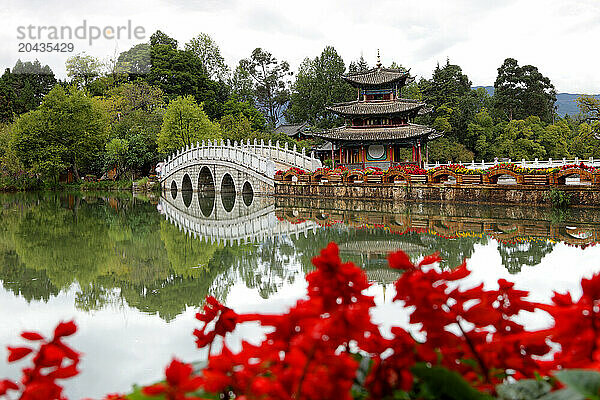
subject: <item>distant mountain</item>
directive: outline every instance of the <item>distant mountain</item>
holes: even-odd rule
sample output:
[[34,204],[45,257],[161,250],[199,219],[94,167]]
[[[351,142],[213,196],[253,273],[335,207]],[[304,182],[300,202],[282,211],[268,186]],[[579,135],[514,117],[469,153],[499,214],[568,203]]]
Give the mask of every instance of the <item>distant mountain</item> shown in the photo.
[[[578,94],[562,93],[557,93],[557,99],[556,104],[558,108],[557,112],[560,116],[564,116],[567,114],[574,115],[579,113],[579,109],[575,100],[582,95]],[[494,94],[494,86],[476,86],[472,88],[474,89],[481,88],[485,89],[490,96]],[[600,95],[593,96],[600,99]]]

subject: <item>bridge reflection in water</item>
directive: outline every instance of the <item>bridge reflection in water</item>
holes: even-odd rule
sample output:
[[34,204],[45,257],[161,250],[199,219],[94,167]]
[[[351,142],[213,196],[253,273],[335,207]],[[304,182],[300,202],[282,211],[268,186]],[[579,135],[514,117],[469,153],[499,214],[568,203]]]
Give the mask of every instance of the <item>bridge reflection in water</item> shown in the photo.
[[599,210],[575,210],[559,213],[540,208],[475,207],[454,205],[376,203],[356,201],[295,199],[254,196],[251,191],[242,191],[241,196],[221,189],[221,193],[209,192],[189,193],[187,197],[164,196],[160,201],[160,207],[167,219],[187,234],[212,243],[240,244],[250,242],[260,243],[276,238],[291,236],[297,251],[304,259],[305,268],[310,268],[310,257],[332,240],[338,242],[342,258],[351,260],[364,267],[371,278],[382,283],[390,282],[397,278],[396,273],[388,269],[386,259],[389,252],[401,249],[415,258],[440,250],[447,266],[455,266],[471,256],[476,244],[485,244],[495,239],[504,266],[512,273],[519,272],[523,266],[536,266],[559,242],[583,248],[600,242],[600,221]]

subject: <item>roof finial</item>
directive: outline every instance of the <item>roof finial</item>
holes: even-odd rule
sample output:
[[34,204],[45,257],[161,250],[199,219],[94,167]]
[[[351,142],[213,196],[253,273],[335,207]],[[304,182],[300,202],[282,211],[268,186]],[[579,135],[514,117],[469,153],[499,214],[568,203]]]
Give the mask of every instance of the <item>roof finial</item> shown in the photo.
[[380,58],[380,53],[378,48],[377,53],[377,65],[376,63],[377,68],[381,68],[382,66]]

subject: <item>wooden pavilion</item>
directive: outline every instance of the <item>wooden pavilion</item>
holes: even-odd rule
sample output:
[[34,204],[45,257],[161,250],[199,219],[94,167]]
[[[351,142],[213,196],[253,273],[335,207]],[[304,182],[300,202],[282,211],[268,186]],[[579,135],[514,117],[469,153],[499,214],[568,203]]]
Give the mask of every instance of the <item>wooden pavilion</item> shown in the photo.
[[440,136],[433,128],[412,123],[417,115],[428,112],[426,104],[420,101],[400,98],[402,87],[414,80],[407,70],[399,69],[383,68],[378,60],[377,66],[367,71],[343,76],[344,80],[357,89],[357,100],[350,102],[337,104],[327,107],[328,110],[345,118],[346,122],[344,126],[312,134],[332,143],[332,157],[335,166],[342,165],[352,169],[370,167],[388,168],[406,161],[402,156],[400,148],[412,148],[412,158],[410,162],[421,166],[428,141]]

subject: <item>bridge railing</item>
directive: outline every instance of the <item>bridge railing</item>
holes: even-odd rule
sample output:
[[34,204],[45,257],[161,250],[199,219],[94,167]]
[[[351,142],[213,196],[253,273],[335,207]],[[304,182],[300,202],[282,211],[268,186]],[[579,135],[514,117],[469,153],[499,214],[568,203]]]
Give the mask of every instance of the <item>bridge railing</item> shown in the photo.
[[578,158],[570,159],[563,158],[559,159],[538,160],[537,158],[532,161],[530,160],[514,160],[510,159],[496,160],[492,162],[484,162],[483,160],[480,162],[475,161],[467,162],[457,162],[453,163],[449,161],[446,163],[441,163],[437,162],[433,163],[424,163],[424,169],[430,169],[445,165],[454,164],[459,164],[463,165],[468,169],[486,169],[502,163],[513,163],[525,168],[546,168],[559,167],[565,165],[585,163],[587,165],[595,167],[600,167],[600,159],[596,158],[582,159]]
[[189,161],[202,159],[206,160],[217,159],[233,162],[250,167],[256,171],[273,178],[275,172],[273,163],[278,163],[312,172],[322,167],[321,161],[313,156],[315,154],[307,155],[304,147],[299,153],[295,145],[291,150],[286,142],[282,147],[278,141],[273,145],[271,141],[265,144],[264,140],[242,143],[219,140],[215,141],[210,141],[193,144],[177,151],[164,160],[160,169],[160,179],[164,178],[171,172]]
[[278,140],[274,145],[270,139],[266,144],[262,138],[259,143],[256,139],[252,142],[248,141],[242,143],[243,147],[252,149],[253,152],[281,164],[284,164],[290,167],[296,167],[305,170],[309,172],[313,172],[317,169],[322,167],[322,163],[319,159],[315,158],[314,153],[307,155],[304,147],[298,152],[296,144],[290,149],[287,142],[282,147]]
[[159,176],[162,179],[166,177],[172,172],[191,161],[198,160],[221,160],[236,163],[268,177],[273,178],[275,173],[275,165],[273,161],[253,152],[249,149],[241,146],[236,143],[232,144],[228,141],[226,143],[222,141],[209,141],[193,144],[175,152],[162,162]]

